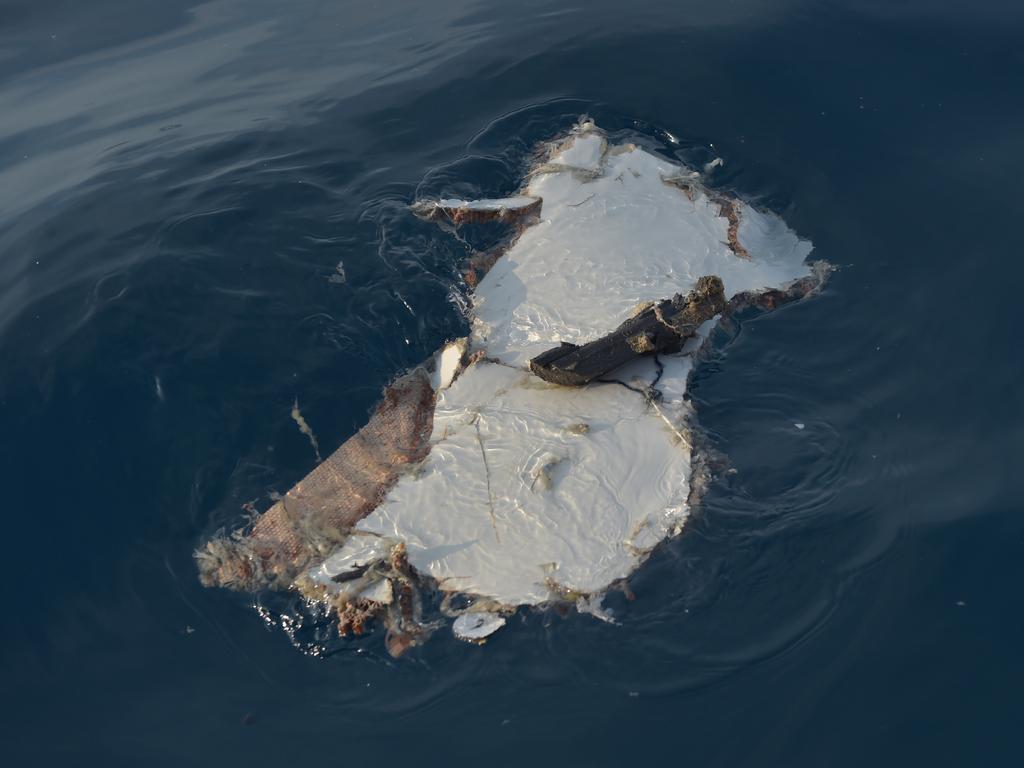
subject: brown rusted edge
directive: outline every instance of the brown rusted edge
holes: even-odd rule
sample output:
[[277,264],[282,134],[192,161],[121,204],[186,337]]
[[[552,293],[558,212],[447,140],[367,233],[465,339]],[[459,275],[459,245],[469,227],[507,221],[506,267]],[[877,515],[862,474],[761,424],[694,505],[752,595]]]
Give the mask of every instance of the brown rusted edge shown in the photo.
[[727,233],[727,244],[736,256],[751,261],[751,255],[739,240],[738,230],[740,222],[739,201],[708,189],[699,183],[696,178],[692,180],[675,177],[662,179],[665,184],[676,187],[682,191],[692,203],[695,198],[694,188],[704,193],[711,202],[719,205],[719,216],[726,219],[728,224]]
[[466,260],[462,276],[463,280],[468,288],[475,289],[480,281],[493,266],[507,251],[511,244],[507,243],[487,251],[475,253]]
[[537,216],[542,206],[542,199],[536,198],[527,205],[511,207],[498,207],[487,209],[471,208],[467,206],[450,206],[435,202],[423,201],[414,203],[412,208],[415,215],[425,220],[448,222],[457,227],[469,223],[487,223],[491,222],[510,223]]
[[820,293],[824,287],[835,267],[823,260],[810,262],[811,274],[793,281],[782,288],[741,292],[732,297],[729,302],[728,314],[751,308],[769,311]]
[[719,195],[709,196],[711,200],[719,205],[720,215],[727,219],[728,223],[727,238],[728,245],[736,256],[751,261],[751,255],[739,241],[738,232],[740,219],[738,201]]
[[539,215],[522,219],[515,222],[513,233],[497,246],[489,250],[475,253],[466,259],[463,267],[462,278],[467,287],[474,289],[499,259],[511,249],[526,230],[539,219]]
[[[465,223],[486,223],[493,222],[513,225],[514,233],[499,245],[486,251],[473,253],[463,264],[461,276],[466,286],[472,290],[493,266],[511,247],[527,228],[538,221],[543,202],[541,198],[536,198],[530,205],[513,208],[497,208],[489,210],[470,209],[462,206],[444,206],[438,203],[425,201],[414,203],[412,209],[415,215],[425,220],[451,225],[457,228]],[[521,192],[516,196],[532,197]]]

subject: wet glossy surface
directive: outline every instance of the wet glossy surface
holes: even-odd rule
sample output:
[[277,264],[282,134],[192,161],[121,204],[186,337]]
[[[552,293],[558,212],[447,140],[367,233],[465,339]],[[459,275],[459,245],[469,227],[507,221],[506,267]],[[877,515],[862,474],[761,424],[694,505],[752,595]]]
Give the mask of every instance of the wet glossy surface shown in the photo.
[[[1021,11],[1007,3],[934,10],[931,3],[823,3],[505,4],[324,4],[276,3],[10,3],[0,8],[0,474],[7,494],[3,581],[3,749],[16,765],[181,765],[455,761],[486,753],[491,764],[612,765],[651,760],[711,765],[1019,765],[1024,529],[1015,474],[1022,446],[1018,228],[1022,199]],[[622,626],[534,611],[518,614],[481,649],[442,633],[398,663],[386,658],[379,635],[342,643],[285,597],[249,598],[199,587],[190,553],[205,534],[241,520],[243,503],[285,490],[313,466],[313,449],[290,416],[295,399],[326,452],[363,424],[384,383],[467,328],[450,297],[466,247],[406,210],[415,196],[477,197],[513,194],[533,144],[566,129],[584,111],[610,130],[631,130],[667,155],[699,165],[721,155],[712,183],[775,210],[839,270],[822,298],[722,330],[690,389],[713,448],[729,457],[687,532],[661,549],[631,581],[636,600],[610,599]]]

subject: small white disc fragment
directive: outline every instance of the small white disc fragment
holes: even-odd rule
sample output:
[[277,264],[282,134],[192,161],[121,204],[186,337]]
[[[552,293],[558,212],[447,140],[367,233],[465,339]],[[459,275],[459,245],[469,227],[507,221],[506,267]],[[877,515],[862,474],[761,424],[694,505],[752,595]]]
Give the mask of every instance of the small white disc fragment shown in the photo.
[[460,615],[453,623],[453,632],[456,637],[465,641],[479,643],[505,625],[506,619],[497,614],[486,612],[474,612]]

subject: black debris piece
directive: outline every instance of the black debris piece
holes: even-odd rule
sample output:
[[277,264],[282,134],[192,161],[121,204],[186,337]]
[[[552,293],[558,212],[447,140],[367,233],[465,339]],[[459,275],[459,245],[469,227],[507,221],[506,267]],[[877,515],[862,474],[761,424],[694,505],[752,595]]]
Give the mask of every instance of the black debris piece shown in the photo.
[[565,342],[533,358],[530,362],[531,371],[545,381],[566,386],[582,386],[640,356],[663,352],[678,352],[686,340],[693,335],[702,323],[725,311],[728,306],[722,281],[716,276],[703,276],[686,296],[679,294],[646,307],[604,337],[580,346]]

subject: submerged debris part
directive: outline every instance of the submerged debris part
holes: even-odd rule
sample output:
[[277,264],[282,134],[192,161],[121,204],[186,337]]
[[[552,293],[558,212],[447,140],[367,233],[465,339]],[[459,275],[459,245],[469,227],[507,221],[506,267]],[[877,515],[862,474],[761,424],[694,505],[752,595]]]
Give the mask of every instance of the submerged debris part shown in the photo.
[[412,209],[413,213],[420,218],[431,221],[447,221],[457,226],[462,224],[495,221],[510,222],[535,216],[539,213],[542,203],[540,198],[525,196],[507,198],[467,201],[459,199],[443,199],[435,202],[423,201],[413,204]]
[[823,260],[810,264],[811,274],[797,279],[779,288],[769,288],[738,293],[729,301],[728,312],[735,312],[751,309],[758,309],[762,311],[770,311],[780,307],[818,294],[825,286],[829,276],[836,268]]
[[474,613],[465,613],[459,616],[453,623],[452,629],[455,636],[462,640],[477,644],[483,644],[489,636],[504,626],[506,622],[505,618],[498,614],[487,612],[476,612]]
[[817,292],[830,272],[827,264],[805,262],[812,248],[777,217],[703,185],[700,174],[630,143],[614,143],[591,122],[583,119],[573,130],[540,148],[518,194],[497,200],[416,201],[412,213],[448,228],[479,222],[511,223],[513,234],[499,247],[471,257],[462,281],[469,290],[470,336],[447,345],[424,365],[394,380],[368,424],[248,527],[209,540],[196,554],[203,584],[248,590],[289,588],[330,608],[342,635],[360,633],[377,620],[386,628],[385,647],[396,657],[425,640],[439,623],[424,613],[424,589],[442,592],[440,613],[455,619],[453,634],[478,643],[500,628],[518,605],[554,605],[611,620],[601,600],[634,572],[660,542],[682,530],[709,476],[701,456],[695,456],[687,384],[703,344],[720,316],[749,307],[771,308]]
[[723,312],[727,306],[722,280],[715,276],[700,277],[694,288],[685,296],[680,294],[647,307],[627,320],[614,331],[599,339],[580,346],[564,343],[533,358],[529,364],[531,371],[546,381],[567,386],[582,386],[640,356],[663,352],[672,353],[681,351],[684,342],[695,335],[702,324]]
[[314,557],[324,557],[344,541],[348,531],[377,505],[397,480],[402,467],[421,461],[430,449],[427,441],[432,425],[434,393],[429,374],[421,367],[401,377],[385,390],[383,399],[368,423],[247,527],[228,535],[217,535],[195,554],[202,584],[249,591],[265,588],[287,588]]
[[298,427],[301,433],[307,436],[313,449],[318,463],[322,461],[320,453],[318,441],[312,429],[305,419],[299,407],[297,396],[293,402],[292,408],[290,413],[291,417]]

